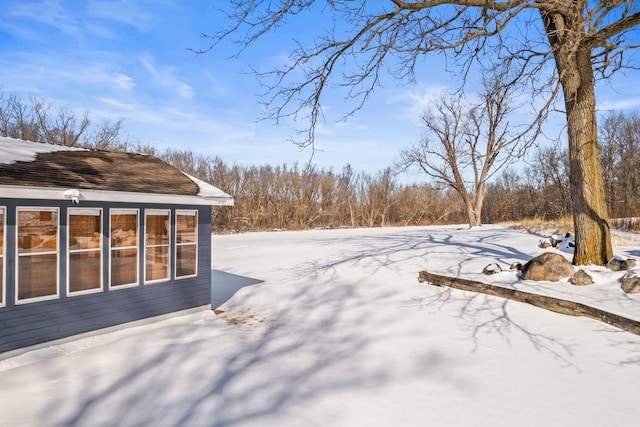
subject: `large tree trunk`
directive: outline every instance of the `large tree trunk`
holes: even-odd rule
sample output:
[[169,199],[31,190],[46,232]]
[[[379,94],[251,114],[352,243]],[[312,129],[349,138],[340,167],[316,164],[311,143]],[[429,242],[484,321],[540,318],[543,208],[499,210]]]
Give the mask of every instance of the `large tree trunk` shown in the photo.
[[589,264],[604,265],[613,255],[597,137],[594,81],[594,74],[591,59],[591,49],[580,45],[570,18],[559,13],[549,12],[542,14],[548,36],[553,49],[558,73],[563,90],[566,111],[570,161],[570,181],[576,242],[573,264],[584,265]]
[[469,225],[470,228],[476,226],[482,226],[481,217],[482,201],[478,202],[477,195],[475,199],[465,190],[461,191],[458,191],[462,198],[466,209]]
[[576,244],[573,263],[577,265],[595,264],[603,266],[612,256],[612,248],[598,143],[597,136],[595,98],[593,83],[593,72],[589,52],[577,52],[577,67],[582,84],[576,89],[574,101],[565,94],[570,160],[570,177]]
[[472,207],[468,207],[467,209],[467,213],[469,222],[469,227],[478,227],[482,225],[481,219],[481,215],[479,211]]

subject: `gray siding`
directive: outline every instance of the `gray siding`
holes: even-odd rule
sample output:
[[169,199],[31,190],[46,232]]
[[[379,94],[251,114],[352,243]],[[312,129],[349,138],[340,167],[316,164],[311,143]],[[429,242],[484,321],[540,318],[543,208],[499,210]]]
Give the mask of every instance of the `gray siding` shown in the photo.
[[[6,207],[6,291],[5,306],[0,308],[0,353],[121,324],[210,304],[211,266],[211,208],[206,206],[160,205],[139,205],[120,203],[83,203],[76,205],[63,201],[0,199],[0,206]],[[15,304],[15,227],[17,206],[60,207],[59,258],[59,298],[45,301]],[[66,296],[67,258],[67,207],[103,207],[103,287],[100,292],[71,296]],[[136,286],[119,289],[108,289],[109,231],[109,208],[140,208],[139,249],[139,282]],[[171,281],[143,285],[144,242],[144,209],[172,209]],[[199,238],[198,247],[198,277],[174,280],[175,268],[175,209],[197,209]]]

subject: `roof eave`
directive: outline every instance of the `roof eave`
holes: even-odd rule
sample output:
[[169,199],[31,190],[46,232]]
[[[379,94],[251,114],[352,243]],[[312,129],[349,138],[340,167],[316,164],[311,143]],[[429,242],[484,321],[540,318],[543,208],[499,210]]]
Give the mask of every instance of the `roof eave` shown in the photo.
[[[184,195],[149,193],[129,192],[83,189],[77,188],[79,194],[77,199],[80,204],[84,201],[99,202],[120,202],[141,204],[144,203],[153,203],[187,205],[234,206],[234,199],[231,197],[205,197],[194,195]],[[25,199],[60,200],[70,200],[69,194],[65,195],[72,187],[63,188],[57,187],[40,187],[5,185],[0,185],[0,198]]]

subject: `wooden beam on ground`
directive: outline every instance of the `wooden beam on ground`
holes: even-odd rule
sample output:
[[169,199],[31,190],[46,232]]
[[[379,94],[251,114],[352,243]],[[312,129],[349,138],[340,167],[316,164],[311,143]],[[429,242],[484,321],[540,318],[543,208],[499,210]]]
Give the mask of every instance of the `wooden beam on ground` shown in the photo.
[[445,287],[486,294],[526,303],[552,311],[573,316],[583,316],[603,322],[640,336],[640,321],[634,320],[586,305],[581,303],[548,296],[540,295],[466,279],[435,274],[425,271],[419,271],[418,282],[425,282],[436,286]]

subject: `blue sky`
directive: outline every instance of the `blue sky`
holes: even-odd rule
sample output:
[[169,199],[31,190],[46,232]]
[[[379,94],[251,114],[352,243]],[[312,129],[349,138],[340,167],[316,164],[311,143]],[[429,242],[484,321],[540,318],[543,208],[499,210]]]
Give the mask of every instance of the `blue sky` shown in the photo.
[[[305,36],[316,21],[305,21],[287,27],[246,50],[239,58],[232,58],[233,46],[224,44],[214,51],[198,56],[189,50],[208,46],[199,34],[212,33],[226,26],[223,15],[216,8],[224,2],[209,0],[3,0],[0,21],[0,87],[6,93],[52,101],[56,107],[66,107],[81,114],[87,110],[93,122],[123,118],[125,131],[131,139],[163,148],[170,147],[219,156],[228,163],[252,164],[306,162],[311,154],[309,150],[303,151],[288,141],[302,125],[285,120],[278,124],[271,121],[261,121],[260,88],[249,67],[266,71],[286,61],[294,37]],[[418,141],[421,133],[419,116],[442,91],[458,86],[434,58],[428,58],[424,65],[425,75],[414,85],[385,84],[356,115],[345,122],[339,120],[344,112],[344,102],[337,93],[328,97],[323,105],[327,121],[318,127],[314,163],[339,171],[347,162],[356,170],[372,173],[391,165],[400,149]],[[600,86],[598,94],[601,108],[635,109],[640,103],[640,86],[636,75],[628,74]]]

